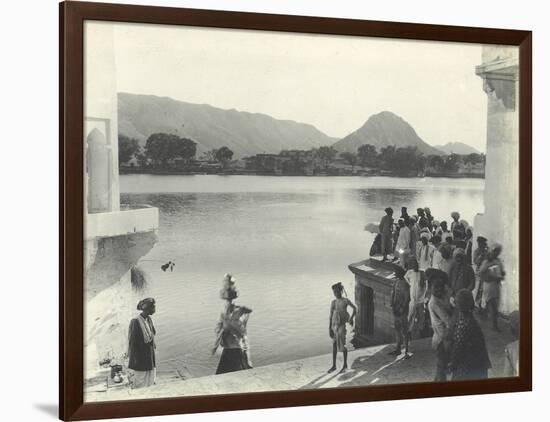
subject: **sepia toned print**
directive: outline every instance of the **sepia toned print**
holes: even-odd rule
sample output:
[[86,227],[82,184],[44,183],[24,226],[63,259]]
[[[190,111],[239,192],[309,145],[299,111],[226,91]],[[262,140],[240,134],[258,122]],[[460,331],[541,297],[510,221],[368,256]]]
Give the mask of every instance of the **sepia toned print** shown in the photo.
[[498,378],[518,375],[519,319],[519,186],[518,47],[102,22],[85,23],[84,74],[85,217],[84,222],[84,401],[95,402],[218,394]]

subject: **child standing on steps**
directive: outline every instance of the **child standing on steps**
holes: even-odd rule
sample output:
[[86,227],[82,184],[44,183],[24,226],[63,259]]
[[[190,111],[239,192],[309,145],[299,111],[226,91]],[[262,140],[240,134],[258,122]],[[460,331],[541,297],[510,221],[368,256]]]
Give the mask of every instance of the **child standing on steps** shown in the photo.
[[[327,371],[330,373],[336,370],[336,365],[337,351],[343,352],[344,364],[340,372],[345,372],[347,368],[346,326],[346,322],[353,326],[353,320],[356,314],[357,307],[347,297],[343,297],[345,290],[341,282],[331,285],[335,298],[331,303],[329,321],[329,336],[331,337],[333,344],[333,351],[332,355],[333,359],[333,366]],[[353,309],[351,317],[347,311],[347,310],[348,306]]]

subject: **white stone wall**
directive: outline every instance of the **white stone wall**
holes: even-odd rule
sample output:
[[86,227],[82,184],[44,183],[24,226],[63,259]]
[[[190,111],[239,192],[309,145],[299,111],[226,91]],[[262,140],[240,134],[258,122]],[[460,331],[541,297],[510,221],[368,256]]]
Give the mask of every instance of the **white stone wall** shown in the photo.
[[[116,66],[114,48],[114,34],[113,25],[108,22],[95,22],[91,21],[85,23],[84,30],[84,114],[85,118],[83,140],[85,147],[90,134],[95,130],[100,131],[104,136],[109,160],[99,159],[103,162],[97,164],[102,168],[95,168],[103,190],[103,181],[108,173],[108,186],[109,208],[103,211],[119,211],[120,201],[118,174],[118,123],[117,118],[118,108],[117,97]],[[89,159],[85,161],[88,167],[96,167]]]
[[158,218],[158,208],[145,208],[120,211],[119,173],[118,164],[117,81],[114,30],[111,22],[85,22],[84,33],[84,130],[82,142],[85,148],[85,209],[84,248],[85,266],[84,283],[85,305],[84,317],[85,329],[85,374],[87,378],[92,377],[98,368],[98,362],[109,357],[120,363],[127,349],[127,329],[131,317],[136,314],[136,303],[147,293],[134,291],[130,281],[130,271],[153,247],[157,240]]
[[484,80],[484,88],[488,96],[487,115],[487,142],[485,176],[484,213],[476,216],[474,224],[475,236],[482,235],[503,245],[502,257],[507,275],[502,288],[501,310],[506,313],[519,308],[519,275],[518,271],[519,251],[519,182],[519,159],[518,70],[518,51],[517,47],[485,46],[482,53],[483,63],[476,71]]
[[84,310],[86,317],[84,347],[85,345],[85,379],[93,378],[99,368],[97,363],[108,358],[114,363],[125,365],[128,346],[128,328],[131,319],[140,313],[135,307],[139,301],[147,296],[147,290],[137,291],[132,288],[130,280],[130,270],[118,282],[103,290],[92,299],[86,302]]

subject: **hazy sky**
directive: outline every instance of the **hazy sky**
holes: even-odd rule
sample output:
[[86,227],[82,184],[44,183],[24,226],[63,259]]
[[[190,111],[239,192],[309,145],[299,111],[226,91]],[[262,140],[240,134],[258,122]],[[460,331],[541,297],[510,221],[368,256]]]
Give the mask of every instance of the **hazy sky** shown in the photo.
[[370,115],[386,110],[399,114],[414,127],[421,138],[433,145],[459,140],[484,152],[486,124],[486,96],[483,91],[481,79],[475,75],[475,66],[481,62],[481,45],[409,41],[340,36],[293,34],[285,33],[116,23],[115,44],[119,91],[164,96],[192,103],[206,103],[220,108],[263,113],[282,119],[288,119],[312,124],[327,134],[336,137],[345,136],[362,126]]

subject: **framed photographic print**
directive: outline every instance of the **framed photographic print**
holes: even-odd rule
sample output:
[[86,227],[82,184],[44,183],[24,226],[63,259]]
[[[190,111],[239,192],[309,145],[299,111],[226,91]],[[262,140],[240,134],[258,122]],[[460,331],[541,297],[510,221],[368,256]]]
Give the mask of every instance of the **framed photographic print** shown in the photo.
[[60,253],[60,418],[72,420],[522,391],[531,390],[531,32],[521,31],[77,2],[60,3]]

